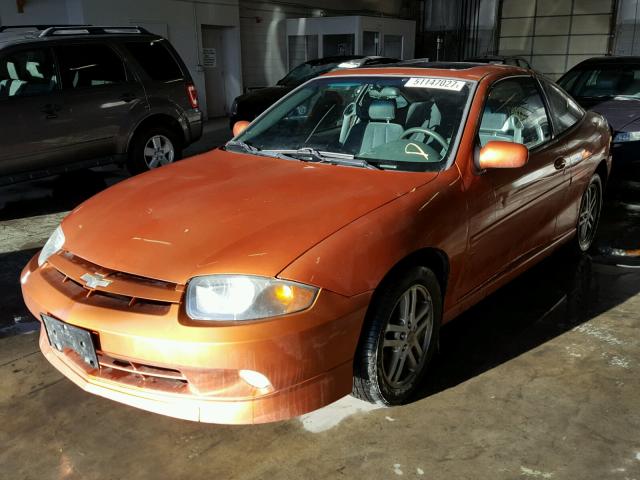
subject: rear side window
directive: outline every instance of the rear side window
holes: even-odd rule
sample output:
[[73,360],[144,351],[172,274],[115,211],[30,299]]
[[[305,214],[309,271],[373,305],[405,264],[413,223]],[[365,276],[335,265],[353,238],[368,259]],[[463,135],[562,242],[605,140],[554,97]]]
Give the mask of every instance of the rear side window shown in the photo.
[[492,87],[486,102],[479,133],[481,144],[483,146],[490,141],[503,141],[520,143],[531,149],[549,140],[551,136],[550,122],[539,90],[532,77],[518,77],[499,81]]
[[138,63],[152,80],[166,82],[181,80],[185,77],[173,56],[164,44],[165,40],[155,40],[148,42],[131,42],[124,44]]
[[32,49],[12,53],[0,58],[0,99],[11,97],[23,97],[49,94],[56,89],[58,84],[53,58],[50,49]]
[[584,114],[582,108],[570,97],[555,85],[545,80],[544,79],[543,83],[548,99],[552,117],[557,130],[556,134],[559,134],[568,129],[580,121]]
[[116,52],[106,45],[96,44],[86,44],[82,45],[75,45],[63,46],[56,48],[62,79],[63,89],[75,89],[97,87],[115,84],[125,83],[127,79],[126,70],[122,60]]

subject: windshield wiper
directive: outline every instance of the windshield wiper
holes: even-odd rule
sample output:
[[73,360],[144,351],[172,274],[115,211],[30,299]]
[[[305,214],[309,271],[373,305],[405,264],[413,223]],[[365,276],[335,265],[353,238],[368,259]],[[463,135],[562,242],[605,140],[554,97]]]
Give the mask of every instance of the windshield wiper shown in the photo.
[[258,148],[239,140],[231,140],[227,142],[226,142],[224,146],[226,150],[230,147],[237,147],[246,152],[251,153],[256,153],[260,151]]
[[239,148],[240,150],[250,154],[256,155],[283,159],[288,160],[298,160],[296,159],[282,154],[277,151],[271,150],[262,150],[254,146],[250,145],[245,142],[237,140],[230,140],[224,145],[224,149],[228,151],[229,147],[233,148]]
[[281,154],[304,161],[311,161],[317,163],[327,163],[347,166],[351,166],[370,169],[381,169],[363,159],[357,159],[352,155],[333,152],[326,152],[308,147],[302,147],[297,149],[270,150],[270,152]]

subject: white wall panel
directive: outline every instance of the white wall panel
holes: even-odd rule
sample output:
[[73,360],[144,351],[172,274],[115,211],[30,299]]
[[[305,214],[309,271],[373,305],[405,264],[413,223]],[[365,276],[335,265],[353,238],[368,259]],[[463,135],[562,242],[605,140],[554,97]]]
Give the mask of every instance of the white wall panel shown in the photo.
[[608,54],[610,47],[610,36],[613,7],[613,0],[540,0],[520,1],[508,0],[503,3],[500,25],[499,52],[505,54],[518,54],[530,60],[533,68],[553,78],[557,78],[566,72],[579,59]]

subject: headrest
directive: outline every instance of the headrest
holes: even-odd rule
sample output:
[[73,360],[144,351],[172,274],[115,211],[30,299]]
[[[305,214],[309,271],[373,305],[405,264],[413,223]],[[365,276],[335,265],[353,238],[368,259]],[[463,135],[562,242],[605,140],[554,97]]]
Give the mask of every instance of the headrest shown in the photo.
[[484,130],[488,130],[497,131],[502,129],[507,119],[507,115],[503,113],[499,113],[485,112],[482,118],[481,126],[480,128]]
[[398,88],[390,86],[384,86],[380,92],[380,98],[395,98],[399,96],[400,94]]
[[395,111],[396,109],[395,102],[390,100],[374,100],[369,107],[369,118],[373,121],[390,121],[395,119]]
[[13,80],[19,80],[19,77],[14,63],[9,61],[6,65],[7,70],[9,75],[9,78]]

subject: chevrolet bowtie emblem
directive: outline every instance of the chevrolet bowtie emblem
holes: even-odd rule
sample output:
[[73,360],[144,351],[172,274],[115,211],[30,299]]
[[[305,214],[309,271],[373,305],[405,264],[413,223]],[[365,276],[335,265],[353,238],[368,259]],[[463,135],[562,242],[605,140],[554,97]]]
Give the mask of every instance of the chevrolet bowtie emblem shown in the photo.
[[86,273],[80,277],[85,283],[88,288],[94,289],[98,287],[107,287],[113,282],[105,279],[105,275],[100,274],[96,273],[94,274]]

